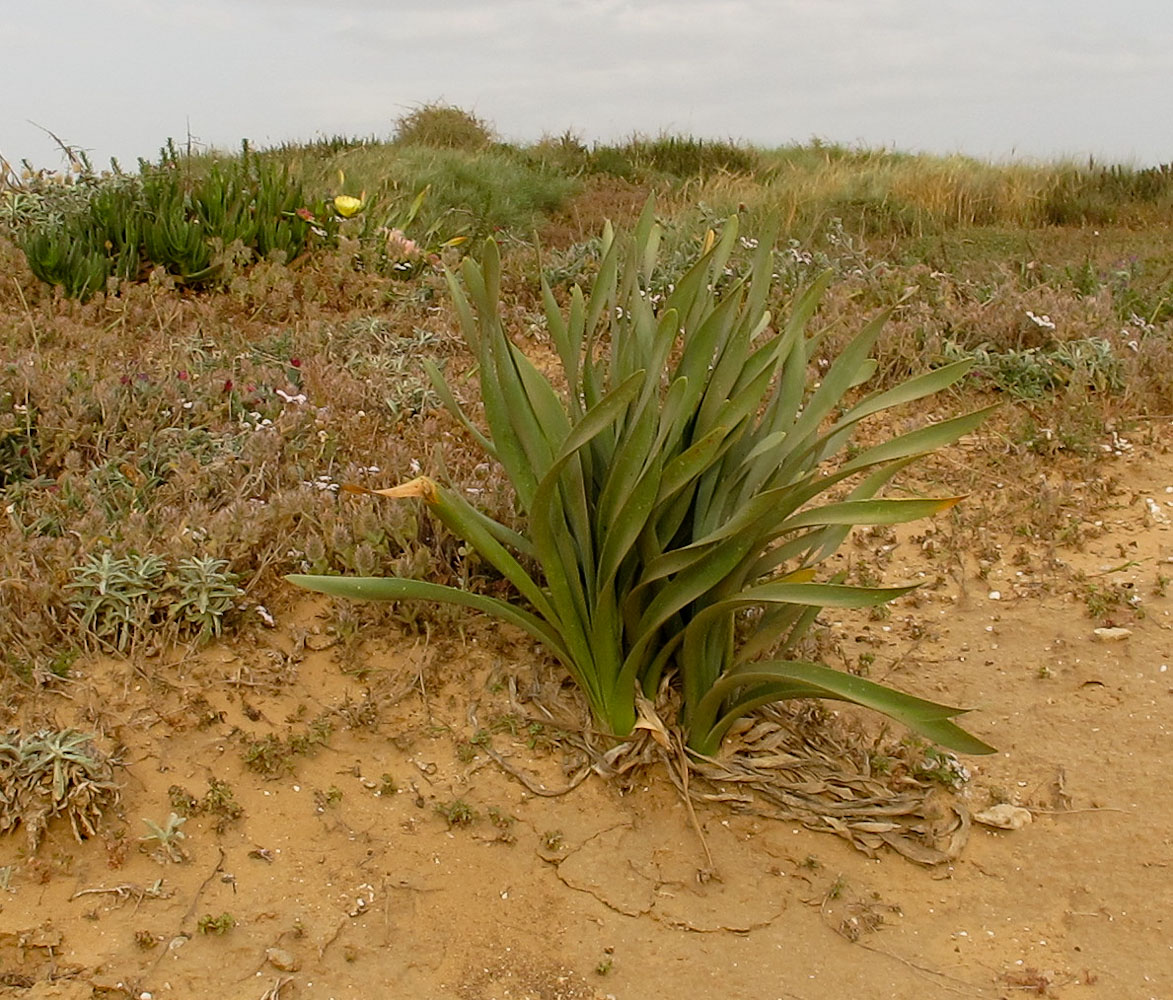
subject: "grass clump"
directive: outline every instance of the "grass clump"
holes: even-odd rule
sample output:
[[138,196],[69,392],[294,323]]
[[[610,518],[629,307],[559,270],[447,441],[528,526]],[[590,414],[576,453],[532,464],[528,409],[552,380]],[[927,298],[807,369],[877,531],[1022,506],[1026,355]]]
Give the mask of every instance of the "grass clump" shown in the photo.
[[442,102],[429,102],[416,107],[398,118],[395,123],[394,136],[397,143],[406,146],[421,146],[437,149],[472,151],[484,150],[496,139],[491,125],[471,112]]
[[[584,147],[582,169],[588,173],[602,173],[632,181],[644,180],[659,175],[678,180],[703,179],[720,174],[751,175],[759,163],[758,153],[750,147],[730,141],[710,140],[687,135],[662,134],[656,137],[634,136],[625,143],[614,145],[600,145],[587,152]],[[564,157],[570,144],[564,141],[559,151]]]
[[533,166],[507,151],[491,149],[468,151],[423,146],[404,148],[387,164],[382,183],[406,190],[428,190],[429,194],[419,213],[419,228],[477,240],[494,231],[531,232],[545,215],[559,209],[579,187],[575,179],[548,169]]
[[[296,584],[330,594],[367,599],[448,601],[490,613],[524,629],[558,657],[581,687],[599,726],[622,738],[636,725],[636,689],[654,700],[666,678],[677,677],[683,701],[679,721],[693,750],[711,755],[736,719],[760,705],[788,698],[830,697],[878,709],[933,740],[969,753],[991,749],[949,720],[962,711],[913,697],[792,655],[821,608],[880,606],[914,588],[852,587],[837,576],[817,583],[816,570],[856,525],[894,525],[950,508],[957,499],[876,499],[881,490],[912,460],[956,440],[982,422],[982,412],[952,419],[840,456],[865,418],[920,400],[956,383],[973,364],[964,360],[867,395],[857,391],[877,367],[870,357],[884,319],[870,321],[809,388],[808,371],[821,339],[805,332],[828,280],[824,278],[792,302],[790,315],[773,328],[768,308],[774,234],[759,241],[748,273],[726,283],[726,266],[739,239],[737,218],[707,237],[702,255],[658,304],[649,295],[661,236],[650,200],[629,239],[605,230],[598,273],[589,296],[574,288],[565,312],[547,285],[543,289],[546,323],[569,392],[562,395],[506,335],[501,320],[501,269],[497,246],[487,241],[479,266],[468,258],[450,287],[466,340],[478,362],[487,433],[473,424],[435,368],[435,388],[481,446],[503,465],[526,515],[518,532],[474,509],[461,494],[422,477],[383,495],[418,498],[509,580],[524,600],[515,603],[412,579],[291,577]],[[841,483],[840,495],[828,503],[821,495]],[[521,560],[540,566],[540,576],[529,573]]]

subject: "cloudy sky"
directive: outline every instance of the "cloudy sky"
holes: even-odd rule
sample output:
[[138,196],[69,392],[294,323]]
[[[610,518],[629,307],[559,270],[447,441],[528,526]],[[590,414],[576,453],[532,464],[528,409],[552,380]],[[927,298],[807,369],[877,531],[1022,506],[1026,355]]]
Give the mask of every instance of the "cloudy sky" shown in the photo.
[[0,153],[14,163],[25,156],[39,166],[58,166],[56,147],[31,121],[88,150],[100,167],[114,154],[130,166],[139,155],[153,157],[166,137],[192,134],[206,144],[232,148],[245,136],[260,145],[337,133],[388,136],[396,117],[423,101],[443,100],[475,111],[508,139],[525,142],[571,129],[590,141],[665,131],[778,145],[818,137],[837,142],[999,159],[1076,156],[1147,165],[1173,161],[1173,4],[1166,0],[537,0],[56,0],[51,4],[0,0]]

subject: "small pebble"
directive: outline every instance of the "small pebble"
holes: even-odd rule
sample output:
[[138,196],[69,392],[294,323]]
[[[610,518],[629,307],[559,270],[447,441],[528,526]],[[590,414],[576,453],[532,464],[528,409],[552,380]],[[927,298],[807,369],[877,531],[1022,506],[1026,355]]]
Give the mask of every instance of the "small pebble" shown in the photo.
[[266,958],[269,963],[278,970],[292,972],[299,970],[300,964],[294,955],[290,952],[280,948],[272,947],[266,950]]

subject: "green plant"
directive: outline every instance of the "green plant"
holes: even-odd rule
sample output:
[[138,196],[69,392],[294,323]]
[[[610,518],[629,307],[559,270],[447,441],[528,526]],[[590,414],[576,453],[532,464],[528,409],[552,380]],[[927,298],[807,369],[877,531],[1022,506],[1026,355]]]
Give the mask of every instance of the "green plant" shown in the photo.
[[1083,581],[1082,586],[1082,598],[1089,616],[1095,619],[1106,619],[1112,612],[1127,609],[1138,613],[1141,609],[1142,599],[1131,582],[1109,582],[1098,583]]
[[150,832],[147,836],[139,839],[145,843],[155,841],[158,849],[172,861],[178,862],[185,860],[186,856],[178,843],[186,838],[186,834],[179,828],[187,821],[187,817],[182,817],[172,812],[165,823],[161,826],[148,819],[142,819]]
[[136,281],[158,266],[186,285],[199,287],[219,280],[227,273],[229,262],[279,254],[287,261],[299,255],[312,241],[335,242],[339,221],[320,199],[311,204],[287,165],[259,157],[244,143],[239,157],[197,166],[168,144],[157,166],[140,160],[139,176],[90,177],[80,196],[67,202],[63,211],[47,215],[22,233],[21,244],[33,274],[47,283],[60,286],[68,296],[84,299],[106,288],[109,279]]
[[242,753],[242,760],[246,767],[268,778],[274,778],[292,770],[293,764],[291,752],[278,735],[270,732],[260,739],[248,741]]
[[94,745],[92,736],[72,729],[60,730],[42,730],[23,738],[14,730],[0,737],[0,834],[8,832],[23,822],[26,828],[30,849],[35,852],[51,817],[62,814],[68,815],[76,839],[94,836],[104,811],[118,803],[119,791],[113,779],[113,761]]
[[177,564],[172,586],[178,591],[177,600],[171,605],[170,616],[184,629],[194,630],[198,636],[220,635],[224,618],[243,593],[236,584],[236,576],[229,571],[227,560],[204,556],[185,559]]
[[171,785],[168,790],[168,798],[173,812],[185,817],[199,811],[199,800],[184,788],[178,785]]
[[461,827],[471,825],[477,818],[477,812],[466,802],[459,798],[447,803],[437,803],[435,809],[447,822],[450,827],[457,826]]
[[171,786],[168,791],[170,805],[175,812],[184,817],[191,815],[208,814],[216,817],[215,827],[218,832],[223,832],[229,823],[243,816],[243,807],[236,801],[233,788],[226,782],[211,776],[208,789],[202,798],[198,799],[179,784]]
[[198,919],[197,928],[200,933],[222,935],[227,933],[236,926],[236,920],[228,911],[216,916],[206,914]]
[[471,112],[440,102],[429,102],[415,108],[398,118],[395,124],[395,141],[404,145],[418,145],[436,148],[471,151],[485,148],[494,140],[491,126]]
[[654,138],[635,136],[622,145],[598,146],[585,157],[585,170],[591,173],[604,173],[630,180],[636,180],[646,175],[663,174],[679,179],[702,178],[719,173],[750,174],[758,164],[758,155],[752,148],[728,141],[707,140],[687,135],[663,134]]
[[243,807],[236,801],[233,788],[226,782],[213,777],[209,781],[209,786],[208,790],[199,802],[200,811],[217,816],[216,827],[218,831],[222,832],[229,822],[236,820],[243,815]]
[[292,732],[284,739],[275,733],[269,733],[259,739],[247,738],[242,753],[242,759],[246,767],[270,779],[278,777],[293,770],[296,757],[312,755],[318,748],[326,744],[333,730],[332,724],[324,713],[310,721],[303,732]]
[[220,634],[225,616],[233,609],[241,594],[226,561],[208,556],[187,558],[178,562],[173,573],[167,573],[167,562],[162,556],[133,553],[119,557],[107,550],[90,556],[86,561],[72,568],[73,580],[66,586],[74,595],[71,606],[81,613],[81,625],[99,640],[122,653],[166,619],[175,622],[182,633],[200,637]]
[[[739,228],[735,216],[656,310],[645,292],[655,267],[659,233],[650,200],[630,240],[620,241],[607,226],[599,272],[589,297],[574,288],[565,316],[547,285],[543,288],[548,326],[570,391],[566,399],[505,334],[499,305],[501,273],[496,243],[486,242],[481,263],[463,262],[463,286],[450,274],[450,288],[468,345],[477,359],[488,434],[472,424],[433,365],[436,389],[478,442],[505,467],[526,517],[525,533],[512,530],[473,508],[460,494],[423,477],[379,494],[420,498],[516,587],[526,605],[421,581],[398,578],[288,577],[307,589],[358,599],[448,601],[493,614],[527,631],[557,655],[583,690],[598,723],[616,736],[628,735],[636,724],[635,688],[654,699],[665,677],[677,676],[684,697],[680,721],[693,751],[711,755],[735,720],[761,704],[789,698],[833,698],[871,707],[956,750],[985,753],[992,749],[949,720],[963,711],[910,696],[820,664],[787,657],[823,607],[876,607],[914,589],[846,586],[839,575],[816,583],[815,568],[837,549],[854,525],[898,524],[950,508],[958,499],[876,499],[881,489],[915,458],[954,441],[980,424],[984,411],[943,421],[864,448],[828,470],[865,418],[924,398],[960,380],[973,362],[961,361],[861,397],[857,391],[876,368],[870,356],[885,317],[870,321],[809,389],[807,365],[822,338],[804,333],[828,279],[819,281],[793,303],[790,317],[773,331],[767,307],[773,235],[761,240],[748,275],[718,291]],[[519,557],[538,563],[540,579],[527,572]],[[834,486],[843,498],[816,504]]]
[[918,767],[920,774],[943,786],[954,789],[959,788],[969,780],[970,774],[968,770],[955,755],[931,746],[924,747],[923,758]]
[[118,558],[108,549],[72,569],[73,581],[66,586],[77,594],[71,605],[81,612],[81,625],[100,640],[123,652],[151,626],[156,594],[160,589],[165,571],[165,561],[159,556],[134,554]]
[[1095,337],[1061,342],[1047,349],[1033,348],[1023,350],[993,351],[987,343],[966,351],[950,340],[943,345],[945,357],[951,361],[970,356],[975,360],[975,372],[989,379],[999,389],[1019,399],[1038,399],[1072,384],[1101,392],[1119,392],[1125,388],[1124,363],[1114,352],[1110,341]]
[[487,816],[491,824],[502,830],[508,830],[516,820],[515,817],[503,811],[498,807],[494,806],[490,806],[487,810]]
[[442,239],[447,242],[462,236],[477,240],[499,228],[531,233],[544,214],[558,209],[579,186],[575,179],[533,165],[497,149],[466,152],[452,149],[404,146],[384,168],[400,187],[413,191],[429,191],[415,218],[412,231],[423,234],[420,241],[430,250],[440,249],[433,244]]

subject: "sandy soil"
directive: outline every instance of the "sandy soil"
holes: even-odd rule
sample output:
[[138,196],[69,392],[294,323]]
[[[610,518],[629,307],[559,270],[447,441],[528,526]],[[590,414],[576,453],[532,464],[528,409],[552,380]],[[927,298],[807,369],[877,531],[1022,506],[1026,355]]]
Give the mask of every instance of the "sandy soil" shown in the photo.
[[[872,677],[978,709],[967,724],[1000,749],[996,756],[966,761],[972,776],[963,794],[974,811],[1002,799],[1030,808],[1034,822],[1012,833],[977,825],[957,862],[926,869],[887,851],[872,860],[838,838],[712,803],[696,807],[718,877],[699,882],[705,853],[680,797],[660,768],[624,785],[592,776],[567,795],[532,793],[470,737],[487,727],[497,754],[539,789],[564,786],[573,763],[562,747],[510,715],[509,678],[529,690],[534,650],[477,628],[430,642],[387,635],[338,641],[326,631],[325,605],[306,601],[279,615],[276,629],[185,655],[181,650],[135,661],[79,663],[71,681],[28,698],[16,719],[22,728],[77,725],[99,733],[103,748],[120,747],[122,802],[101,836],[78,844],[60,819],[33,856],[20,829],[0,841],[0,995],[29,999],[97,997],[348,998],[387,996],[489,1000],[676,997],[769,1000],[1060,997],[1173,997],[1170,723],[1173,718],[1173,601],[1158,579],[1173,572],[1173,457],[1158,443],[1104,464],[1121,484],[1108,508],[1078,510],[1087,540],[1080,549],[1021,548],[1010,531],[989,541],[1001,550],[895,608],[888,619],[837,625],[841,647],[875,653]],[[1132,633],[1121,641],[1103,642],[1071,577],[1075,569],[1106,585],[1132,584],[1145,614],[1123,605],[1109,616]],[[228,783],[243,815],[194,811],[167,854],[142,820],[164,826],[177,801],[204,798],[212,780]],[[898,541],[884,575],[888,582],[940,574],[932,531]],[[248,746],[279,768],[269,779],[244,766]]]

